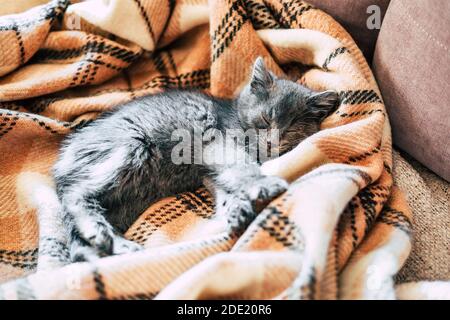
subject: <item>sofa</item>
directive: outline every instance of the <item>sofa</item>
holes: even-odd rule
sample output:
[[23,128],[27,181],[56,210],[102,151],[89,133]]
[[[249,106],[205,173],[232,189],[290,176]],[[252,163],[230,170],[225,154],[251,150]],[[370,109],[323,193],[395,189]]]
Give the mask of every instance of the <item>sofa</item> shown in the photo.
[[[308,0],[311,4],[325,11],[338,20],[353,37],[371,66],[381,90],[389,116],[393,135],[394,153],[394,171],[395,182],[405,193],[413,213],[414,242],[412,252],[397,278],[399,282],[430,280],[450,280],[450,209],[449,205],[450,157],[450,109],[447,105],[450,101],[450,90],[447,76],[450,71],[449,57],[450,33],[446,27],[450,12],[450,3],[446,0],[410,1],[390,0]],[[15,12],[13,2],[0,0],[0,15]],[[38,3],[45,3],[45,0],[28,1],[31,7]]]
[[[405,192],[414,217],[414,242],[411,254],[398,276],[398,281],[441,280],[450,279],[450,113],[450,84],[447,79],[450,72],[450,33],[447,26],[450,14],[450,2],[443,0],[422,1],[418,0],[364,0],[360,1],[348,0],[309,0],[312,4],[333,16],[347,29],[365,55],[377,79],[390,119],[393,137],[394,153],[394,172],[395,182]],[[377,21],[379,18],[380,25],[373,28]]]

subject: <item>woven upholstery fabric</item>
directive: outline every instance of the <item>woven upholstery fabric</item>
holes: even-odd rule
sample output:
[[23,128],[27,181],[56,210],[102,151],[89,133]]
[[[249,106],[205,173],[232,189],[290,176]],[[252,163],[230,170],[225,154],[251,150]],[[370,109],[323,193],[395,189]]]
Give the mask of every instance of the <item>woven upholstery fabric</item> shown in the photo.
[[[68,1],[58,0],[15,16],[0,17],[0,146],[0,297],[8,299],[130,299],[275,298],[288,299],[395,298],[394,277],[410,252],[411,213],[402,194],[393,183],[390,127],[378,87],[362,54],[346,31],[328,15],[301,1],[213,1],[191,0],[170,1],[134,0],[89,1],[68,5]],[[125,236],[144,245],[146,250],[125,255],[103,258],[93,263],[69,264],[67,245],[58,214],[59,206],[49,172],[56,156],[60,142],[70,131],[91,121],[102,112],[134,98],[172,88],[187,88],[204,90],[221,97],[233,97],[247,80],[251,66],[257,56],[263,56],[270,69],[279,76],[287,76],[315,90],[333,89],[339,92],[341,100],[338,110],[324,121],[321,131],[303,142],[290,152],[263,165],[262,172],[286,178],[291,184],[287,192],[267,206],[242,235],[227,234],[226,218],[214,214],[213,200],[204,189],[178,195],[159,201],[146,210],[128,231]]]
[[406,263],[397,276],[397,281],[402,282],[424,280],[450,280],[450,239],[449,235],[450,225],[450,183],[439,177],[416,161],[404,154],[405,159],[395,150],[393,154],[394,164],[394,178],[397,184],[404,192],[414,216],[413,231],[413,246],[412,251]]

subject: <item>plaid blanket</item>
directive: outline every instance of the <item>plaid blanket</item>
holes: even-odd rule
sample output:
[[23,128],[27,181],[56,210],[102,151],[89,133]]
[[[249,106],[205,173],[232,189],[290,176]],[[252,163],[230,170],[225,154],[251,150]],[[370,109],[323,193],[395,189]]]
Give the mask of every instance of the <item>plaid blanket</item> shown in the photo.
[[[0,284],[0,299],[185,299],[216,298],[279,299],[396,298],[393,277],[403,264],[410,251],[411,213],[402,194],[393,183],[390,127],[379,89],[363,56],[348,33],[330,16],[300,0],[215,0],[208,3],[204,0],[119,0],[70,3],[66,0],[55,0],[20,14],[0,17]],[[282,176],[291,183],[287,192],[269,204],[240,236],[227,233],[226,221],[214,215],[214,203],[205,189],[177,195],[160,201],[148,208],[126,233],[126,237],[146,246],[145,251],[103,258],[95,262],[69,264],[66,240],[58,214],[59,206],[49,172],[57,154],[59,143],[67,133],[91,121],[102,112],[129,100],[170,88],[188,88],[204,90],[221,97],[233,97],[246,80],[256,56],[263,56],[268,66],[275,74],[289,77],[315,90],[333,89],[340,93],[339,109],[324,121],[321,131],[302,142],[292,151],[263,165],[264,173]]]

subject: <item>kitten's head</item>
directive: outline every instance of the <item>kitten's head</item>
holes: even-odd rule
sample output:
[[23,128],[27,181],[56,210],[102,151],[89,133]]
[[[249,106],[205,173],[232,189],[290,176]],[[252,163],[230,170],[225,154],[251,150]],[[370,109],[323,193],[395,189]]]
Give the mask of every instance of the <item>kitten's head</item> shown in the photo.
[[293,148],[304,139],[320,130],[320,123],[334,110],[338,100],[338,94],[333,91],[315,92],[295,82],[278,78],[266,69],[263,59],[259,57],[254,64],[250,82],[244,87],[237,100],[237,106],[241,123],[245,129],[278,129],[280,137],[279,154],[285,153]]

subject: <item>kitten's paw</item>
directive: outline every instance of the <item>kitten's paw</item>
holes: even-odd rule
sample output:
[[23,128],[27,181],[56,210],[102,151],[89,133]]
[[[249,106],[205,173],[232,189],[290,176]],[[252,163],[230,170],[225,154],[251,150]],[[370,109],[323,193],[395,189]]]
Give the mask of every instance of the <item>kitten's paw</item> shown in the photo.
[[100,254],[95,248],[87,246],[72,246],[71,250],[70,251],[70,260],[73,262],[93,262],[99,259],[100,258]]
[[132,252],[138,251],[142,249],[143,249],[143,247],[137,243],[123,238],[119,236],[115,236],[114,240],[113,253],[113,254],[117,255]]
[[82,238],[86,240],[92,247],[98,250],[107,255],[113,254],[114,234],[112,227],[105,221],[95,219],[91,219],[78,226]]
[[244,190],[248,193],[248,197],[252,204],[252,205],[256,212],[260,212],[269,202],[286,191],[288,187],[288,183],[284,179],[274,176],[264,176],[259,179],[255,181],[247,188]]
[[287,190],[288,184],[286,181],[278,177],[270,176],[264,176],[253,181],[250,186],[245,186],[235,193],[230,195],[223,203],[218,205],[217,210],[218,214],[224,214],[227,218],[229,227],[231,232],[241,234],[256,217],[259,212],[272,200]]
[[242,197],[238,195],[231,195],[225,202],[218,206],[217,211],[218,215],[224,215],[227,219],[228,224],[229,232],[233,234],[238,234],[242,233],[253,220],[257,216],[251,202],[247,197]]
[[[90,217],[91,219],[83,221],[83,224],[78,226],[79,232],[81,236],[90,246],[85,250],[78,250],[81,257],[85,255],[93,255],[89,253],[93,253],[98,252],[97,256],[105,256],[121,254],[137,251],[143,248],[140,245],[134,242],[127,240],[113,231],[113,227],[105,220]],[[87,253],[83,252],[85,251],[90,251]]]

